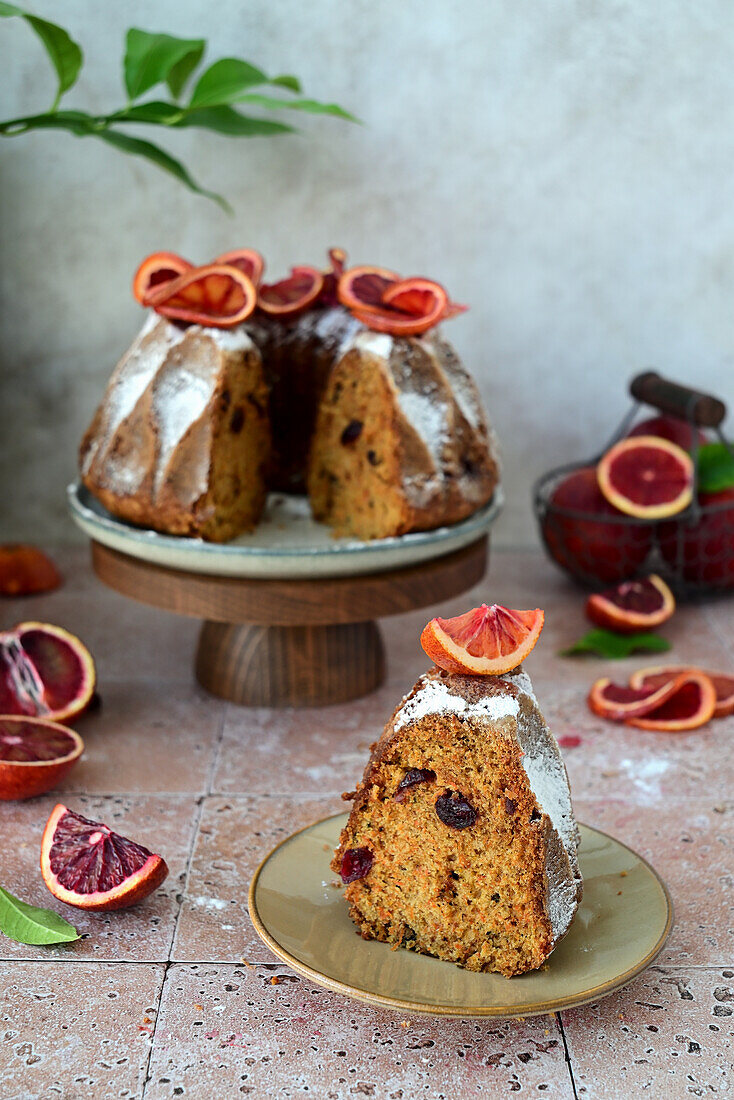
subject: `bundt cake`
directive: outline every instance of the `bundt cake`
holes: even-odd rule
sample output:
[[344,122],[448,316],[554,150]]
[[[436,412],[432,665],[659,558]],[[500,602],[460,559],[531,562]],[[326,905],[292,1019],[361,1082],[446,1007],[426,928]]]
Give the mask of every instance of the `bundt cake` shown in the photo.
[[540,967],[569,928],[581,896],[582,884],[577,855],[578,838],[566,772],[556,743],[541,714],[528,676],[519,669],[500,677],[460,675],[436,668],[422,676],[399,705],[376,743],[357,791],[344,796],[354,803],[331,865],[344,881],[351,915],[365,939],[376,939],[451,961],[472,971],[494,971],[509,977]]
[[432,528],[468,517],[491,498],[499,475],[477,389],[450,345],[434,330],[422,336],[396,337],[371,331],[342,307],[311,309],[287,319],[258,315],[230,329],[178,323],[153,313],[114,371],[102,401],[84,437],[79,457],[83,484],[114,516],[164,532],[223,542],[257,525],[268,489],[309,493],[314,516],[340,535],[375,538]]

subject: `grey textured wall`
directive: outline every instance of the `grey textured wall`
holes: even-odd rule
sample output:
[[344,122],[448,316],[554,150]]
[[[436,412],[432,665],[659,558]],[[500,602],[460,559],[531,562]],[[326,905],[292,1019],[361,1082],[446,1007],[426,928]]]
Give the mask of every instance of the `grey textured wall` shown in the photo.
[[[365,126],[306,118],[303,137],[236,141],[189,132],[164,136],[168,147],[192,166],[201,181],[227,193],[237,210],[233,220],[146,165],[123,158],[102,144],[46,132],[0,142],[2,292],[0,298],[0,505],[2,537],[73,539],[63,488],[74,472],[76,446],[112,366],[141,321],[128,287],[139,258],[157,248],[173,248],[199,261],[227,247],[248,243],[264,251],[273,275],[291,262],[319,262],[327,245],[342,244],[354,259],[436,277],[473,309],[446,329],[476,375],[503,443],[508,506],[498,534],[506,545],[534,540],[528,492],[533,477],[550,465],[594,450],[626,407],[625,380],[648,364],[734,399],[734,6],[727,0],[531,0],[457,0],[311,0],[218,0],[162,0],[115,5],[87,0],[37,0],[34,10],[67,25],[85,48],[88,64],[67,105],[111,107],[120,101],[122,39],[128,25],[210,38],[209,58],[233,54],[250,58],[272,72],[296,71],[310,94],[343,103],[364,118]],[[24,25],[2,20],[3,117],[43,109],[53,86],[40,47]]]

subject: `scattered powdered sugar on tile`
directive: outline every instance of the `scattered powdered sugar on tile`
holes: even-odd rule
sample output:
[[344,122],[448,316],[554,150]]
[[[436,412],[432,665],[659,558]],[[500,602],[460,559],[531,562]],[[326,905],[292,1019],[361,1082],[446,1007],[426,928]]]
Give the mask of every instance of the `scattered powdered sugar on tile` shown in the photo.
[[225,909],[230,903],[226,901],[218,898],[202,895],[189,898],[191,904],[202,907],[217,909]]
[[393,728],[397,730],[410,722],[415,721],[432,714],[450,713],[468,717],[476,717],[488,720],[495,720],[518,715],[518,701],[509,694],[489,694],[477,702],[470,703],[460,695],[452,693],[444,681],[424,678],[415,694],[406,701],[396,715]]

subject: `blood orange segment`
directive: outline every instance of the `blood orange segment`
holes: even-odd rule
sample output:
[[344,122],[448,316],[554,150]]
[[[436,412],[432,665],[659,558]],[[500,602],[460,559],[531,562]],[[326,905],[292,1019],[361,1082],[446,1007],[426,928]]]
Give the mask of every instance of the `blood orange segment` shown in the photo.
[[324,275],[315,268],[308,266],[300,266],[291,268],[291,276],[274,284],[264,284],[259,289],[257,301],[258,307],[267,314],[283,317],[299,313],[315,303],[321,293],[324,283]]
[[257,287],[261,281],[265,265],[262,255],[254,249],[242,248],[228,251],[216,257],[211,263],[216,264],[223,264],[235,267],[250,279],[253,284]]
[[22,596],[55,590],[61,584],[62,578],[52,560],[42,551],[35,546],[16,544],[0,545],[0,595],[9,596]]
[[479,675],[501,675],[520,665],[534,647],[543,627],[545,613],[541,610],[515,610],[496,605],[483,605],[466,613],[449,619],[434,618],[426,626],[421,635],[421,646],[438,667],[454,673]]
[[672,680],[667,681],[655,687],[634,688],[630,686],[615,684],[607,677],[601,678],[592,685],[587,701],[591,711],[601,717],[614,721],[624,721],[629,718],[644,715],[651,712],[673,695],[686,679],[688,673],[684,673]]
[[589,597],[586,604],[586,613],[589,619],[598,626],[620,633],[629,633],[654,629],[668,620],[675,610],[675,599],[668,585],[656,573],[644,578],[623,582],[615,587]]
[[240,323],[253,313],[257,299],[257,293],[253,282],[237,268],[224,264],[210,264],[189,271],[147,295],[144,303],[160,314],[169,318],[214,327],[230,328]]
[[645,730],[663,732],[683,732],[699,728],[707,723],[714,715],[716,704],[716,692],[712,681],[705,673],[695,670],[690,670],[673,682],[674,690],[664,702],[642,716],[631,716],[626,719],[626,724]]
[[193,269],[193,265],[177,254],[165,251],[160,251],[147,256],[138,267],[133,280],[133,293],[137,301],[146,305],[146,298],[152,291],[173,280],[188,271]]
[[703,672],[711,681],[714,687],[716,698],[714,717],[723,717],[734,713],[734,676],[725,673],[696,669],[689,666],[671,665],[673,666],[651,666],[635,671],[630,678],[630,685],[637,688],[655,687],[674,679],[683,672]]
[[168,874],[168,867],[162,858],[145,847],[114,832],[105,824],[90,820],[70,810],[64,804],[58,804],[51,813],[43,834],[41,853],[41,870],[46,886],[55,897],[68,904],[92,911],[104,911],[125,908],[145,898],[162,883]]
[[41,622],[23,622],[12,630],[0,633],[0,714],[40,717],[63,721],[81,713],[90,703],[95,690],[96,674],[93,658],[79,638],[59,627]]
[[676,444],[654,436],[637,436],[623,439],[616,444],[603,456],[597,468],[599,486],[606,499],[623,513],[647,519],[660,519],[679,513],[690,504],[693,492],[694,472],[693,462],[690,455]]
[[77,761],[83,752],[84,746],[82,739],[76,732],[56,723],[36,718],[1,716],[0,721],[0,800],[26,799],[42,794],[56,786]]
[[380,309],[382,305],[384,292],[400,281],[399,275],[389,270],[370,265],[361,265],[352,268],[343,273],[338,281],[337,292],[339,301],[349,309],[357,310],[373,308]]

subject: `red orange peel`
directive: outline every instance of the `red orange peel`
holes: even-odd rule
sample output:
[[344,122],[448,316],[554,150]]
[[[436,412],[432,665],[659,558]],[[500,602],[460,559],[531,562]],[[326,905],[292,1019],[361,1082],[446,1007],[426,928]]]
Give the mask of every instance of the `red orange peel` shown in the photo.
[[147,304],[146,300],[149,294],[164,284],[169,283],[187,271],[193,269],[193,265],[176,253],[161,251],[147,256],[138,267],[133,280],[133,293],[136,300],[142,304]]

